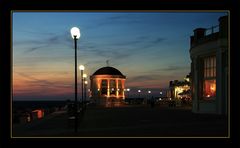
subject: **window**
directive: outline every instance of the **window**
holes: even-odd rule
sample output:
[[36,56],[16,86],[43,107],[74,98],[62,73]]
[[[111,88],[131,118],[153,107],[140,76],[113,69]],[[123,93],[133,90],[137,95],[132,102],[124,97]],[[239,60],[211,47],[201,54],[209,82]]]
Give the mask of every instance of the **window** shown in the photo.
[[216,96],[216,56],[210,56],[212,57],[208,57],[204,58],[203,63],[204,61],[203,78],[203,99],[206,100],[213,100]]

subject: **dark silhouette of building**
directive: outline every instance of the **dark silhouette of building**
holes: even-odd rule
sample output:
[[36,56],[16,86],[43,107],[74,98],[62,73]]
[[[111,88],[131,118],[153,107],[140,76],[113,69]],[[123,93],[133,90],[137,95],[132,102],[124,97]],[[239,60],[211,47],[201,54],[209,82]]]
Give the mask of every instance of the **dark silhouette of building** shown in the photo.
[[191,78],[192,86],[191,84],[192,97],[192,101],[193,105],[191,110],[196,113],[204,113],[223,114],[227,114],[228,98],[228,79],[229,73],[228,52],[229,48],[228,37],[228,16],[223,16],[219,18],[219,25],[207,29],[205,28],[198,28],[194,30],[194,34],[191,38],[190,48],[191,66]]

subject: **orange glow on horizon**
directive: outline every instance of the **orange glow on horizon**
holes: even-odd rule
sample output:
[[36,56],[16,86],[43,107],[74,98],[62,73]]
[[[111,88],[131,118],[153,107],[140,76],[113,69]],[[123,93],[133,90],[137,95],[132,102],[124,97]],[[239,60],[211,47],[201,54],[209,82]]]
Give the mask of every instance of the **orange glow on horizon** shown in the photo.
[[13,73],[13,96],[45,96],[43,95],[50,96],[63,95],[72,94],[74,90],[72,85],[73,81],[73,76],[68,75],[70,74],[64,75],[56,75],[45,73],[36,73],[31,75],[26,72],[24,73],[15,73],[17,72]]

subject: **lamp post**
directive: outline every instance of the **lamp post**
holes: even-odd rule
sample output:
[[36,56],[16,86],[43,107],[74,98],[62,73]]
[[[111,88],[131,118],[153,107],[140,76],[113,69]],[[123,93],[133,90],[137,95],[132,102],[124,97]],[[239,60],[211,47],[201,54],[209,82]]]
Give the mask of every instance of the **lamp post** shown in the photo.
[[86,81],[87,75],[85,74],[83,74],[83,79],[84,85],[83,89],[84,87],[84,102],[83,100],[84,104],[84,111],[86,108],[86,91],[87,83],[87,79]]
[[129,94],[130,90],[129,87],[128,89],[127,87],[128,96],[130,99],[130,92]]
[[141,90],[138,90],[139,95],[139,99],[140,97]]
[[70,33],[71,31],[71,35],[74,40],[75,50],[75,132],[77,132],[78,128],[78,115],[77,111],[78,113],[77,102],[77,41],[80,37],[80,32],[79,28],[75,27],[73,27],[72,29],[71,27]]
[[83,76],[83,72],[85,68],[83,65],[80,65],[79,67],[81,74],[81,91],[82,95],[81,104],[82,109],[83,107],[83,102],[84,104],[83,95],[83,86],[84,88],[83,82],[84,84]]
[[151,91],[148,91],[149,96],[148,97],[148,98],[150,101],[150,97]]
[[85,90],[84,91],[85,95],[84,93],[85,102],[87,99],[87,87],[88,81],[86,79],[84,82],[85,86],[84,87]]

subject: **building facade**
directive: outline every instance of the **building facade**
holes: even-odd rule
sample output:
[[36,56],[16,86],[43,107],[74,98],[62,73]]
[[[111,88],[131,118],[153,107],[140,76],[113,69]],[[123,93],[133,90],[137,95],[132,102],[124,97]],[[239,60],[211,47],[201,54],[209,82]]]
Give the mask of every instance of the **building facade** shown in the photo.
[[[208,29],[204,28],[198,28],[194,30],[194,34],[191,38],[190,48],[191,66],[191,76],[190,76],[192,84],[191,83],[192,103],[192,111],[195,113],[227,114],[228,106],[228,82],[229,70],[228,53],[229,49],[228,40],[228,35],[229,31],[228,26],[228,16],[223,16],[219,18],[219,25],[213,27]],[[217,29],[216,33],[213,29]]]
[[190,81],[189,76],[188,74],[184,79],[184,81],[174,80],[175,81],[170,81],[169,84],[169,90],[167,92],[167,96],[168,98],[177,102],[186,101],[191,101],[190,85]]
[[103,67],[99,69],[94,73],[90,76],[91,86],[91,92],[92,98],[96,103],[96,104],[105,106],[120,105],[124,98],[125,98],[125,94],[124,93],[126,76],[125,76],[117,69],[112,67],[106,66],[108,67]]

